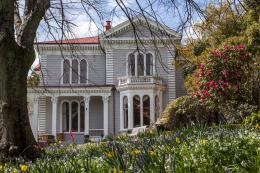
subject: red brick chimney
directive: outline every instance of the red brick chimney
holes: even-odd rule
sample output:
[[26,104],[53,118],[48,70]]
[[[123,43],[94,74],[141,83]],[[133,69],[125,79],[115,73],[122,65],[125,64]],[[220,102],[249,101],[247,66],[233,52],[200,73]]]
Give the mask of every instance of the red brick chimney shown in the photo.
[[106,31],[109,31],[111,28],[111,21],[107,20],[106,23],[105,27]]

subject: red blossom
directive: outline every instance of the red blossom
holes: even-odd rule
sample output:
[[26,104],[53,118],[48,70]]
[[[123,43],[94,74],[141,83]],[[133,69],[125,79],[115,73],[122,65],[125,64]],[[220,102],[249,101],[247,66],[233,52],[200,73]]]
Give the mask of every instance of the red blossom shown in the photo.
[[235,45],[234,48],[237,49],[244,49],[246,47],[242,44],[238,44],[240,45]]
[[200,64],[200,69],[204,69],[205,65],[204,64]]

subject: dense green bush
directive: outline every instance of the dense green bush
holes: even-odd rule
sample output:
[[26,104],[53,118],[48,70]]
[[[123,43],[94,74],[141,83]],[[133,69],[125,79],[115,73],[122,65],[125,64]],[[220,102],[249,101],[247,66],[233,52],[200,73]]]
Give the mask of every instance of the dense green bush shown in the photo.
[[198,99],[191,96],[182,96],[171,102],[168,105],[162,114],[160,119],[159,120],[156,124],[158,126],[164,126],[166,129],[171,130],[175,128],[177,128],[194,124],[207,124],[218,123],[222,122],[221,117],[218,113],[214,111],[209,109],[207,105],[203,104],[201,104],[196,100]]
[[167,172],[250,172],[260,172],[260,144],[259,129],[251,129],[247,127],[237,126],[221,126],[219,127],[201,127],[183,128],[176,131],[166,131],[160,134],[152,131],[140,134],[136,137],[122,136],[113,137],[110,141],[98,143],[91,143],[80,146],[70,145],[53,145],[45,149],[45,156],[32,163],[17,159],[15,164],[7,163],[0,164],[0,172],[8,173],[13,172],[50,173],[80,173],[87,172],[120,173],[125,172],[129,173],[140,172],[148,173]]
[[253,106],[247,103],[242,103],[235,101],[227,101],[223,103],[220,103],[216,105],[208,104],[201,104],[196,97],[190,96],[183,96],[171,102],[168,105],[162,114],[160,119],[156,123],[157,126],[162,126],[167,129],[170,130],[181,127],[196,124],[227,124],[242,123],[245,117],[252,113],[256,111],[256,106]]
[[255,112],[250,115],[247,117],[246,118],[244,121],[244,124],[254,126],[257,128],[260,128],[260,110],[259,112]]

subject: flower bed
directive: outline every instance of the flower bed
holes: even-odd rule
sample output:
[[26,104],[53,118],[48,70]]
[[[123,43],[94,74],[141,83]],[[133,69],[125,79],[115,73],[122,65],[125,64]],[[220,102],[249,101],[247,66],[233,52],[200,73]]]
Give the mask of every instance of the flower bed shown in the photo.
[[134,138],[127,136],[118,136],[99,143],[91,143],[80,146],[70,145],[60,145],[56,144],[44,149],[45,153],[44,157],[35,161],[34,163],[27,163],[21,160],[17,160],[16,164],[11,164],[5,163],[0,166],[0,172],[11,172],[15,170],[18,172],[28,172],[39,173],[46,172],[50,173],[63,172],[127,172],[215,172],[260,172],[260,137],[259,129],[253,129],[239,125],[239,126],[212,127],[206,128],[198,127],[184,128],[174,132],[169,131],[158,134],[154,131],[141,134]]

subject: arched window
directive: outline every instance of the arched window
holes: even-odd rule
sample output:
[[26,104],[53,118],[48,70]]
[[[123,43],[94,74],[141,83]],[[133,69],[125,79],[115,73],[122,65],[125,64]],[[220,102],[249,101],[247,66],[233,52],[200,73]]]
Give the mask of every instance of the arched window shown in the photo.
[[144,95],[146,96],[143,96],[143,125],[150,125],[150,97],[148,95]]
[[70,61],[68,60],[64,60],[63,63],[63,83],[65,84],[70,83]]
[[84,132],[85,126],[85,106],[84,102],[81,102],[80,105],[80,132]]
[[78,76],[79,72],[78,71],[78,62],[75,58],[72,62],[72,83],[78,83]]
[[68,102],[64,102],[62,105],[62,123],[63,131],[68,132],[69,130],[69,104]]
[[80,83],[86,83],[87,77],[87,65],[86,60],[81,60],[80,65]]
[[128,58],[128,64],[129,68],[128,66],[129,72],[128,71],[129,75],[134,76],[135,76],[135,58],[134,54],[130,54]]
[[133,107],[134,121],[134,127],[140,126],[140,97],[136,95],[133,97]]
[[71,127],[73,131],[78,131],[78,113],[79,115],[78,110],[78,103],[76,102],[72,102],[71,107],[71,120],[72,122]]
[[128,127],[128,100],[127,96],[124,96],[123,99],[123,108],[124,112],[123,110],[124,114],[124,129],[127,129]]
[[155,101],[155,119],[157,122],[158,117],[159,119],[160,113],[160,109],[159,98],[156,94]]
[[146,74],[147,76],[152,75],[153,75],[153,58],[151,53],[147,53],[149,54],[146,54]]
[[137,67],[138,71],[137,69],[138,73],[138,76],[143,76],[144,74],[144,58],[143,54],[138,54],[137,59]]

